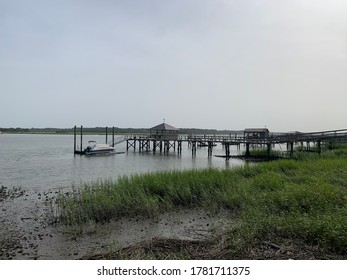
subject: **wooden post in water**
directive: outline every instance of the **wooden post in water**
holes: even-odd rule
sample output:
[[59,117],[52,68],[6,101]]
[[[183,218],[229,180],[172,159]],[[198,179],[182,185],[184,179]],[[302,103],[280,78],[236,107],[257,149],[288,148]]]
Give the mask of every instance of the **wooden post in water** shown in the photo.
[[250,148],[249,150],[250,146],[250,143],[246,143],[246,152],[245,156],[248,157],[250,156]]
[[181,154],[182,152],[182,142],[180,139],[178,142],[178,154]]
[[74,154],[76,154],[76,136],[77,128],[75,124],[74,129]]
[[293,157],[294,147],[294,143],[292,142],[290,142],[290,157]]
[[107,144],[108,140],[108,128],[106,125],[105,133],[106,137],[105,144]]
[[192,154],[193,157],[196,156],[196,147],[197,145],[195,140],[191,142]]
[[112,147],[116,146],[115,145],[114,141],[115,131],[115,127],[113,127],[112,130]]
[[212,141],[208,141],[208,157],[211,157],[212,156],[213,142]]
[[82,155],[83,147],[82,149],[83,137],[83,127],[81,124],[81,126],[80,135],[81,133],[80,138],[80,151]]
[[224,143],[226,155],[226,160],[229,160],[230,156],[230,143],[226,142]]

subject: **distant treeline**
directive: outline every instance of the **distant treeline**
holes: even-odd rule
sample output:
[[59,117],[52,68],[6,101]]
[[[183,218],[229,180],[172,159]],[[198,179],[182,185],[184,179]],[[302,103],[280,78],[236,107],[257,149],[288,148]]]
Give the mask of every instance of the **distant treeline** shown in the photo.
[[[0,128],[0,132],[5,133],[26,133],[31,134],[29,133],[37,134],[41,133],[52,134],[72,134],[74,130],[73,128],[22,128],[16,127],[18,128]],[[179,134],[192,134],[196,135],[207,134],[218,135],[222,134],[225,135],[234,134],[238,134],[243,133],[243,131],[227,130],[206,129],[190,128],[179,128]],[[115,134],[148,134],[150,129],[146,128],[123,128],[115,127]],[[92,127],[94,128],[87,127],[83,127],[83,133],[96,134],[104,134],[106,130],[106,127]],[[108,127],[108,133],[112,133],[112,127]],[[77,127],[77,131],[80,132],[80,127]]]

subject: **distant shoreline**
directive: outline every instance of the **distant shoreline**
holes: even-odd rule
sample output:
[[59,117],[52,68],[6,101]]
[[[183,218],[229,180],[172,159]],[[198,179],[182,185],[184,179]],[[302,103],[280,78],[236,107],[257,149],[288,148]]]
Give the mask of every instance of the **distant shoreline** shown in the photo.
[[[0,134],[74,134],[74,128],[0,128]],[[179,128],[179,134],[201,134],[199,135],[208,134],[224,135],[233,134],[240,134],[244,132],[240,130],[223,130],[209,129],[187,128]],[[149,128],[121,128],[115,127],[115,134],[149,134]],[[106,127],[83,127],[83,134],[105,134]],[[110,133],[112,129],[109,127],[108,129]]]

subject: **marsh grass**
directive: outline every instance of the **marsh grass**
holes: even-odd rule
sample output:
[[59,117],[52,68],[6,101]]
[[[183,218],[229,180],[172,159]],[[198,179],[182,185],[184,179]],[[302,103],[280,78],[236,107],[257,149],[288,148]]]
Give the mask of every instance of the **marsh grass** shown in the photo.
[[234,226],[226,231],[224,235],[229,252],[241,252],[272,240],[297,240],[305,245],[316,246],[325,252],[347,256],[347,149],[326,152],[319,156],[306,156],[298,160],[287,160],[275,161],[254,165],[248,165],[230,170],[209,169],[205,170],[173,171],[123,177],[116,180],[102,180],[85,184],[67,195],[62,193],[57,197],[59,220],[67,224],[79,224],[91,221],[98,223],[125,216],[138,215],[154,217],[160,213],[180,207],[199,207],[212,211],[223,208],[232,210],[233,216],[237,221]]
[[[250,150],[250,155],[249,157],[253,158],[268,159],[272,159],[287,158],[289,153],[285,151],[275,150],[271,149],[269,152],[266,148],[256,148]],[[246,152],[245,153],[244,151],[243,156],[246,156]]]

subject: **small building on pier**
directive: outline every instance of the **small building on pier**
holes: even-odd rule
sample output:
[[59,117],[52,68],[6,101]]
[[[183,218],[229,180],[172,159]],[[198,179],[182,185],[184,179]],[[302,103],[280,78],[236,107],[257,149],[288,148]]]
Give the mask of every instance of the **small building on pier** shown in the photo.
[[266,128],[246,128],[244,131],[244,136],[245,138],[260,139],[265,139],[269,137],[269,130]]
[[178,129],[168,124],[164,123],[160,124],[151,128],[150,129],[150,137],[154,139],[161,140],[177,140],[178,138]]

